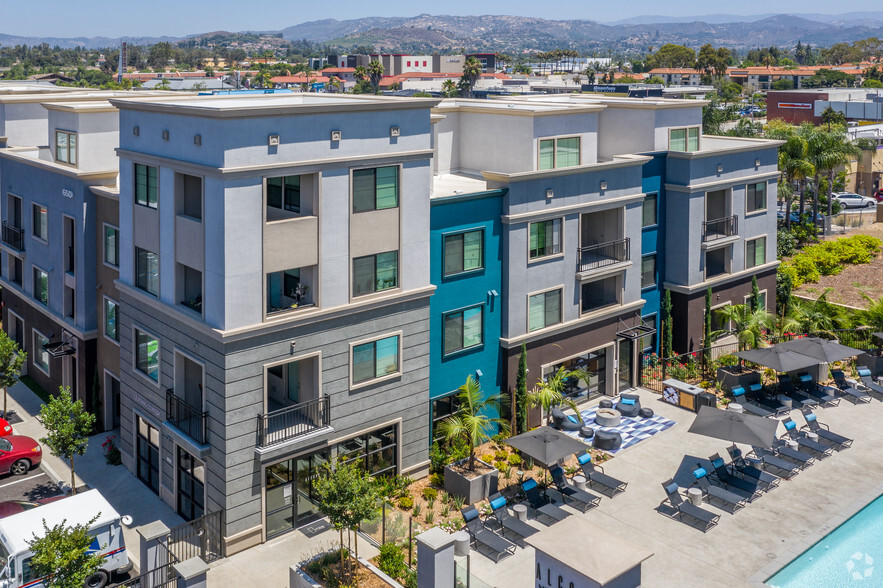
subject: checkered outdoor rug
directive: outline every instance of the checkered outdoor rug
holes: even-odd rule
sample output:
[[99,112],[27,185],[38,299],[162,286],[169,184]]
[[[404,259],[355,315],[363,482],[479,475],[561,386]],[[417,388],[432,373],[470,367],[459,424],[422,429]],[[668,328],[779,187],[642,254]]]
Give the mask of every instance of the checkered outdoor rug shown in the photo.
[[[621,434],[623,440],[620,449],[607,451],[614,454],[673,426],[676,422],[658,415],[648,418],[622,416],[620,425],[615,427],[600,427],[594,421],[596,411],[599,407],[595,406],[580,412],[583,422],[597,431],[602,430],[608,432],[617,432]],[[564,431],[568,434],[584,441],[589,441],[579,437],[578,431]]]

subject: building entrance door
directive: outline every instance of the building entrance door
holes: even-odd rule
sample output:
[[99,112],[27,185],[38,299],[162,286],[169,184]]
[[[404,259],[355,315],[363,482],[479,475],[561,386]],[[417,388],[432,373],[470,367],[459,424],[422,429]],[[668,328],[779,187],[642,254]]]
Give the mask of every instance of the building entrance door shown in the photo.
[[313,481],[319,474],[319,467],[326,461],[324,452],[316,454],[290,459],[268,467],[265,472],[266,500],[266,515],[265,520],[267,539],[294,529],[318,515],[313,488]]
[[204,513],[205,492],[204,488],[205,470],[204,464],[179,447],[177,451],[177,480],[178,484],[177,501],[177,511],[184,519],[189,521],[202,517]]
[[137,449],[137,477],[142,481],[155,493],[159,494],[159,431],[138,415]]
[[635,380],[633,366],[634,340],[624,338],[619,340],[618,347],[618,389],[620,393],[634,387]]

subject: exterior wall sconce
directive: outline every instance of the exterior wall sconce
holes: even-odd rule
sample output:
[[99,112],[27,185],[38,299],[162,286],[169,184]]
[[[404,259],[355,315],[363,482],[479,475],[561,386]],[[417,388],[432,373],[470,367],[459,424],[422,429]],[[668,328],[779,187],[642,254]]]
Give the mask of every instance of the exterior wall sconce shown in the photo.
[[338,130],[334,130],[332,131],[331,132],[331,141],[340,141],[342,137],[342,132]]
[[138,125],[134,125],[132,131],[134,136],[139,136],[140,134],[140,128]]
[[269,135],[268,138],[268,146],[279,146],[280,142],[280,137],[281,136],[273,134],[275,135]]
[[550,199],[554,197],[554,193],[553,189],[549,188],[550,189],[546,189],[546,193],[545,194],[547,199]]
[[723,168],[722,164],[718,164],[717,167],[717,173],[721,173],[723,172]]
[[761,161],[759,158],[755,160],[755,167],[759,167],[761,165]]
[[394,126],[390,128],[390,137],[396,137],[400,136],[400,127],[396,126]]
[[608,185],[606,181],[601,181],[600,184],[600,190],[603,191],[607,189]]
[[163,130],[162,133],[162,138],[164,141],[168,141],[169,139],[169,131],[167,130]]
[[202,139],[200,134],[195,134],[193,140],[195,145],[200,146],[201,146],[202,142]]

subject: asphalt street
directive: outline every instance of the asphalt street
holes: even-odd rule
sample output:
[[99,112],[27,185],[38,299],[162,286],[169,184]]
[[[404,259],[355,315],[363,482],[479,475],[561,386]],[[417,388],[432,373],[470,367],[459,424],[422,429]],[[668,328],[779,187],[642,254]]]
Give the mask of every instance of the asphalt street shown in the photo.
[[42,465],[31,469],[25,476],[0,475],[0,502],[14,500],[20,500],[31,501],[61,494],[57,486],[42,468]]

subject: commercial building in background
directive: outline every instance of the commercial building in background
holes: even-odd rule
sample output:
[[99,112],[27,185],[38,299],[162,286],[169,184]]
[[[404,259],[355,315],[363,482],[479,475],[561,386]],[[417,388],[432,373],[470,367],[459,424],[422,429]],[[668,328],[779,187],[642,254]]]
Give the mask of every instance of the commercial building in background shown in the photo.
[[883,91],[869,88],[820,88],[788,91],[770,91],[767,95],[767,116],[769,120],[780,119],[793,124],[809,122],[815,125],[822,124],[821,114],[829,107],[835,111],[844,115],[848,121],[877,122],[883,121]]

